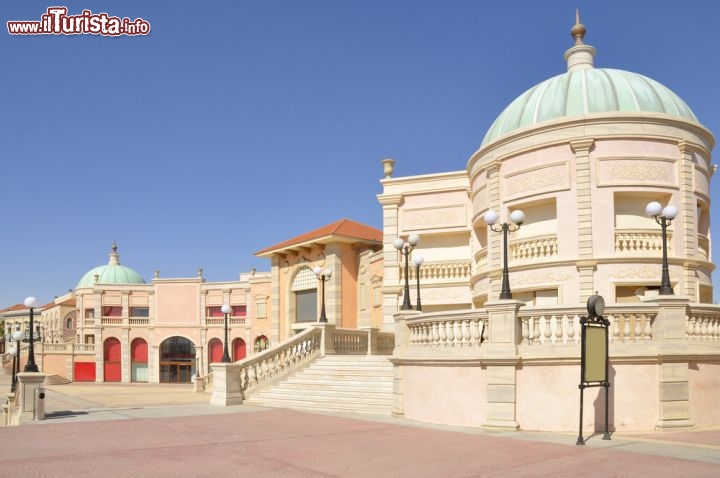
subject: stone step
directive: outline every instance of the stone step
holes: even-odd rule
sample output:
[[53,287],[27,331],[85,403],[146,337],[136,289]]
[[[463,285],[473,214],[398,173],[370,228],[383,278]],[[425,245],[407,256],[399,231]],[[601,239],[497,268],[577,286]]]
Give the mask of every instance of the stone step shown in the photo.
[[72,383],[72,381],[64,377],[54,374],[52,375],[47,375],[45,379],[45,384],[48,385],[62,385]]
[[282,385],[266,391],[260,392],[258,396],[267,396],[273,393],[288,395],[296,394],[303,397],[312,395],[320,398],[329,397],[342,397],[355,398],[359,397],[378,398],[387,398],[392,396],[393,392],[391,387],[387,389],[374,389],[359,387],[353,389],[341,388],[330,388],[333,386],[323,387],[312,386],[301,384],[293,385]]
[[324,376],[329,377],[346,377],[350,376],[359,377],[377,377],[392,378],[393,374],[393,370],[369,370],[348,368],[341,370],[330,369],[326,370],[310,367],[302,371],[301,374],[310,377]]
[[270,398],[262,400],[257,400],[250,398],[244,402],[250,405],[279,408],[285,408],[334,412],[349,412],[367,414],[386,415],[390,415],[393,407],[389,401],[382,404],[362,404],[349,402],[323,401],[315,399],[307,400],[289,400],[286,398]]
[[371,380],[349,379],[340,381],[332,378],[324,377],[311,378],[305,377],[293,377],[277,385],[281,387],[291,386],[326,387],[332,387],[340,389],[385,389],[392,390],[392,381],[388,380]]
[[304,369],[271,387],[252,394],[246,399],[246,403],[263,406],[334,412],[347,412],[386,415],[391,414],[393,399],[393,366],[385,356],[347,356],[333,355],[320,358]]

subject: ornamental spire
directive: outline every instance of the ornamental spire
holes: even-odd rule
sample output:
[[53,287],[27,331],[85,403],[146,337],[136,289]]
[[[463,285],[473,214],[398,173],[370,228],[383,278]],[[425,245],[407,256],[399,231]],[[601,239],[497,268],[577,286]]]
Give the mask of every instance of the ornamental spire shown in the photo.
[[116,243],[114,242],[113,241],[112,250],[112,251],[109,256],[109,260],[108,265],[118,265],[120,264],[119,259],[119,255],[117,252],[118,247]]
[[586,28],[580,21],[579,10],[576,10],[576,18],[574,26],[571,29],[571,35],[575,40],[575,45],[565,52],[564,57],[567,62],[568,71],[572,71],[576,70],[594,68],[594,56],[596,52],[595,48],[584,43],[584,37],[586,32]]
[[574,26],[572,27],[571,32],[572,37],[575,38],[575,44],[576,46],[584,44],[584,36],[586,32],[586,28],[580,21],[579,9],[576,9],[576,21]]

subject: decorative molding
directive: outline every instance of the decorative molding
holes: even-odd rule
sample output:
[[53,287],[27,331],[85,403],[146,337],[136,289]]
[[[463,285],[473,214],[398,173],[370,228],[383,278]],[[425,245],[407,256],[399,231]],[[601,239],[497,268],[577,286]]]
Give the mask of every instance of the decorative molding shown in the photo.
[[595,138],[578,138],[580,139],[571,140],[569,143],[571,148],[573,152],[577,155],[578,152],[589,152],[595,142]]
[[467,227],[467,207],[463,204],[435,208],[431,207],[408,209],[402,209],[400,223],[403,231],[414,230],[420,230],[437,229],[453,227]]
[[635,186],[639,185],[672,186],[676,184],[676,160],[671,158],[665,158],[641,156],[631,157],[605,157],[597,159],[597,186]]
[[[618,271],[611,275],[611,277],[619,279],[650,279],[659,282],[661,275],[661,266],[645,266],[640,268],[630,269],[625,269]],[[670,277],[677,279],[677,273],[671,270],[670,273]]]
[[534,272],[522,275],[518,274],[513,275],[512,282],[513,286],[544,284],[556,284],[570,280],[573,276],[569,273],[551,272]]
[[568,162],[560,162],[511,173],[503,177],[503,189],[507,198],[516,198],[550,192],[570,189],[570,170]]

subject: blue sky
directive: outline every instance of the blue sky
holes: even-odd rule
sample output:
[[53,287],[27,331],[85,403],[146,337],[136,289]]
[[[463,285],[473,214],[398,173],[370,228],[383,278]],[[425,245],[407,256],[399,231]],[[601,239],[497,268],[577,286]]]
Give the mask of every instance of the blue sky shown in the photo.
[[[508,103],[534,84],[565,71],[563,52],[573,44],[569,33],[577,7],[588,30],[585,41],[597,48],[596,66],[631,70],[656,79],[683,97],[706,127],[720,134],[717,40],[720,7],[716,1],[626,0],[525,1],[503,2],[421,0],[151,1],[76,1],[52,2],[5,0],[0,7],[4,32],[0,36],[0,179],[0,308],[16,303],[33,294],[43,303],[70,290],[88,269],[106,262],[111,244],[117,240],[122,261],[149,281],[157,268],[163,277],[191,277],[203,266],[207,280],[233,280],[253,266],[266,271],[270,263],[253,255],[258,250],[344,217],[381,228],[380,183],[383,157],[396,158],[396,176],[462,170],[492,122]],[[39,20],[49,6],[66,6],[72,15],[86,10],[150,22],[151,35],[115,38],[90,35],[11,36],[6,31],[7,20]],[[712,220],[717,231],[720,208],[714,207]],[[717,176],[711,185],[717,199]]]

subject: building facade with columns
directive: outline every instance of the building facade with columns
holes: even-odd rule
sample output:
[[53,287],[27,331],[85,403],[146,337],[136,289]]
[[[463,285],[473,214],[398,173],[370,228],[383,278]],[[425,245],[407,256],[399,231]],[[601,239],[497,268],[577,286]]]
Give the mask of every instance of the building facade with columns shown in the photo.
[[[720,388],[720,310],[711,305],[713,264],[710,246],[710,182],[716,167],[710,163],[715,139],[681,98],[657,81],[633,72],[595,67],[595,48],[584,43],[585,28],[578,20],[571,33],[576,43],[565,53],[567,71],[534,86],[513,100],[490,126],[478,150],[469,158],[466,170],[410,177],[393,177],[394,160],[386,160],[382,187],[384,277],[383,322],[387,330],[395,330],[396,415],[429,422],[461,425],[569,431],[577,426],[581,325],[587,299],[597,293],[605,298],[609,329],[610,429],[648,429],[720,424],[720,411],[706,405]],[[414,233],[421,237],[411,254],[423,255],[425,263],[420,270],[422,311],[398,311],[403,298],[404,258],[393,246],[398,237],[406,241]],[[650,202],[670,207],[667,221],[667,289],[662,293],[663,227],[645,212]],[[593,392],[584,418],[586,426],[600,428],[605,397]],[[514,211],[523,211],[525,220],[517,227],[510,218]],[[491,227],[485,219],[492,215],[500,220]],[[444,406],[427,407],[428,397]]]
[[[157,270],[149,284],[134,270],[121,264],[117,246],[113,245],[107,264],[95,267],[83,275],[74,290],[35,310],[39,333],[36,354],[42,372],[76,381],[178,383],[190,383],[196,374],[205,375],[210,371],[209,363],[222,361],[225,343],[225,315],[220,308],[227,303],[231,308],[228,318],[228,352],[231,360],[239,360],[271,346],[271,326],[270,275],[254,271],[240,274],[238,281],[207,282],[200,268],[194,278],[162,278]],[[8,330],[24,327],[29,309],[16,307],[4,314]]]

